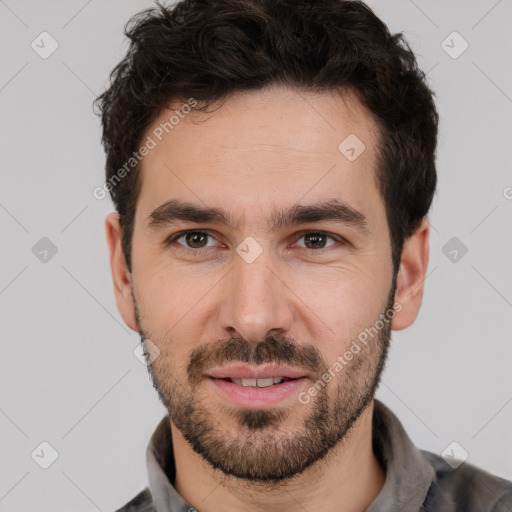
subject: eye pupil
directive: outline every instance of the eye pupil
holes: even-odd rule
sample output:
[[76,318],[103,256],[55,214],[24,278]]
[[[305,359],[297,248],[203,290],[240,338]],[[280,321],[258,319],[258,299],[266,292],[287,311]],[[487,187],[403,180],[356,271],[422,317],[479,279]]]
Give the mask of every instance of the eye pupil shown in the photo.
[[[194,240],[193,242],[192,240],[192,245],[196,244],[197,243],[201,244],[201,240],[198,243],[198,238],[201,239],[206,240],[206,234],[197,232],[193,232],[191,233],[186,234],[186,239],[187,243],[190,243],[193,238]],[[200,248],[204,246],[200,245]]]
[[[317,233],[315,233],[313,234],[305,235],[306,245],[307,246],[309,247],[307,240],[311,240],[315,241],[316,240],[323,239],[325,243],[325,235]],[[318,248],[319,245],[313,242],[313,247],[311,248]]]

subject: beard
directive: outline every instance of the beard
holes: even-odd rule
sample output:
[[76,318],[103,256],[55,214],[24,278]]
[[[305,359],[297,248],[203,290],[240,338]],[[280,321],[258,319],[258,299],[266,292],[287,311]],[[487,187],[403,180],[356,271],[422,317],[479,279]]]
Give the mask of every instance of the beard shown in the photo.
[[[329,366],[315,345],[300,344],[285,336],[269,336],[257,344],[238,338],[200,345],[191,351],[186,369],[187,379],[179,381],[172,354],[161,348],[170,346],[167,340],[149,337],[142,325],[140,314],[134,297],[136,315],[141,340],[150,339],[161,349],[160,356],[147,366],[152,383],[175,426],[195,451],[214,468],[220,470],[224,475],[269,486],[294,477],[325,457],[335,446],[349,438],[352,427],[374,398],[386,361],[391,339],[391,322],[387,315],[393,308],[396,279],[395,274],[386,307],[379,318],[387,317],[384,325],[325,386],[316,386],[318,391],[306,404],[298,400],[296,406],[250,410],[214,402],[205,392],[204,374],[207,369],[231,362],[242,362],[252,364],[274,363],[295,366],[308,370],[319,379],[329,371]],[[292,415],[299,415],[301,425],[297,428],[283,428],[283,423]],[[235,429],[229,428],[227,424],[235,425]]]

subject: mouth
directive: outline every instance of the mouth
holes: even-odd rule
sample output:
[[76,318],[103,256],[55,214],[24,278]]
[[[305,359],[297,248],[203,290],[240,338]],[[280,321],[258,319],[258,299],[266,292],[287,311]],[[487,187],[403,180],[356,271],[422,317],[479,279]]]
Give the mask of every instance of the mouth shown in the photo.
[[236,364],[210,371],[206,379],[212,386],[217,395],[235,405],[247,409],[261,409],[283,404],[294,396],[298,398],[298,393],[304,389],[311,378],[303,369],[294,368],[271,364],[267,365],[253,366],[242,364]]
[[270,377],[266,378],[223,378],[218,380],[223,380],[227,382],[231,382],[235,384],[243,387],[262,388],[267,388],[271,386],[278,385],[284,382],[292,381],[293,380],[297,380],[297,378],[279,377]]

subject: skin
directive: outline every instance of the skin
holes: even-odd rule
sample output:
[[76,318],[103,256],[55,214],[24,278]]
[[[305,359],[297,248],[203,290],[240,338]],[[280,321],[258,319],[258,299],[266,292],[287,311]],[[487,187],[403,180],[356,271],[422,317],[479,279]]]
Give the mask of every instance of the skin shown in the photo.
[[[385,472],[372,450],[373,389],[379,377],[390,332],[385,329],[305,405],[294,394],[275,408],[249,413],[225,400],[206,379],[191,380],[189,366],[191,354],[203,354],[206,364],[222,361],[223,354],[238,362],[245,348],[253,357],[264,343],[291,343],[289,354],[294,363],[308,347],[319,357],[310,369],[330,368],[363,329],[372,326],[393,300],[401,306],[388,325],[396,331],[413,324],[421,305],[429,248],[429,226],[426,219],[405,243],[394,288],[390,241],[383,200],[374,181],[378,131],[372,117],[352,95],[315,94],[274,87],[269,90],[235,94],[214,113],[190,113],[145,157],[141,171],[142,185],[136,209],[132,248],[132,273],[128,271],[122,249],[118,214],[110,214],[105,222],[116,301],[125,323],[160,348],[160,355],[148,368],[161,399],[169,411],[176,468],[175,487],[186,501],[202,512],[224,511],[283,510],[364,511],[384,486]],[[314,222],[270,232],[267,223],[272,211],[297,204],[309,204],[332,198],[341,199],[367,217],[368,233],[331,221]],[[198,224],[187,222],[150,229],[147,216],[170,198],[227,209],[239,223],[234,230],[212,223]],[[308,417],[316,421],[320,405],[324,404],[325,432],[339,437],[317,461],[306,461],[307,449],[290,451],[298,446],[315,448],[321,445],[305,425]],[[349,161],[337,147],[350,134],[356,134],[367,148],[355,161]],[[256,260],[248,264],[235,250],[250,235],[264,250]],[[164,245],[168,236],[184,230],[198,230],[212,235],[205,241],[180,238],[180,244]],[[284,461],[303,454],[305,467],[283,478]],[[306,235],[320,231],[346,239],[350,245],[339,244],[336,238],[322,240],[318,249]],[[170,116],[164,111],[148,130],[146,135]],[[209,453],[198,453],[198,443],[210,444]],[[195,448],[183,435],[195,430]],[[230,340],[238,340],[229,351],[221,351]],[[209,252],[192,253],[207,245]],[[211,465],[217,455],[221,466]],[[198,423],[209,427],[201,432]]]

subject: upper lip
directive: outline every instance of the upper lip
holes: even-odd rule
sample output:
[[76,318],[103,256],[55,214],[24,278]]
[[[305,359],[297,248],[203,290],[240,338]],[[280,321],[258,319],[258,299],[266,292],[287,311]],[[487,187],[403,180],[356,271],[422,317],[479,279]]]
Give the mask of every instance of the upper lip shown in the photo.
[[242,363],[232,364],[210,370],[207,375],[214,378],[253,379],[261,379],[273,377],[284,377],[294,379],[304,377],[309,377],[309,373],[303,369],[280,365],[272,364],[254,365],[250,365]]

